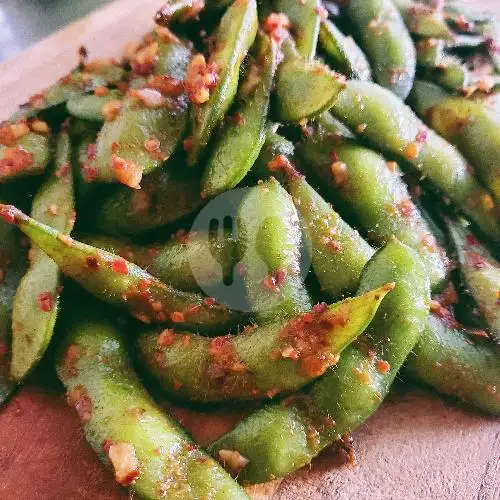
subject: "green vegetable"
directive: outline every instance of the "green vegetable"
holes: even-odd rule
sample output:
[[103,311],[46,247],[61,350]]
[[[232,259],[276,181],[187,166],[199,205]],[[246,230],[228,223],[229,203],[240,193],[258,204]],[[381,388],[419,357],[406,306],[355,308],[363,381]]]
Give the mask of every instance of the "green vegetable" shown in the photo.
[[376,410],[386,395],[403,362],[418,340],[428,315],[429,283],[423,267],[416,253],[408,247],[394,240],[374,256],[364,271],[358,294],[389,281],[397,282],[395,288],[383,302],[374,319],[359,341],[345,350],[338,364],[317,381],[306,394],[293,396],[280,404],[270,405],[255,412],[228,433],[222,436],[208,448],[214,457],[224,457],[223,449],[237,451],[249,461],[245,468],[238,474],[238,480],[244,482],[260,482],[287,474],[307,464],[325,447],[345,434],[353,431]]
[[332,136],[320,127],[298,147],[298,153],[310,172],[321,180],[322,184],[327,186],[334,200],[366,231],[369,241],[379,246],[385,244],[394,236],[415,250],[422,259],[433,288],[440,288],[446,279],[448,263],[443,249],[438,246],[426,222],[412,201],[405,184],[402,180],[399,168],[395,162],[387,162],[384,157],[349,139],[342,139],[337,136]]
[[[187,98],[182,88],[165,95],[153,88],[149,88],[147,81],[143,87],[134,91],[133,95],[122,101],[115,101],[119,109],[117,116],[108,118],[98,135],[92,165],[95,169],[95,181],[118,182],[136,189],[140,187],[142,176],[158,168],[171,156],[179,142],[187,126],[188,120]],[[176,39],[168,43],[160,41],[158,60],[154,69],[154,74],[172,79],[180,84],[184,78],[191,53],[188,47]]]
[[220,137],[215,144],[205,169],[202,185],[202,191],[205,197],[213,197],[236,186],[245,176],[253,165],[264,143],[265,137],[265,128],[275,73],[278,63],[278,45],[270,38],[263,34],[258,40],[261,45],[255,61],[250,66],[247,79],[242,83],[240,93],[241,104],[233,119],[225,127]]
[[224,336],[211,339],[199,336],[176,333],[172,330],[150,331],[140,336],[138,342],[139,354],[149,373],[153,375],[167,392],[194,401],[213,402],[227,400],[250,400],[268,398],[298,390],[325,372],[329,366],[336,364],[338,357],[345,347],[358,337],[369,324],[385,295],[393,288],[394,284],[389,284],[356,298],[347,299],[341,302],[291,318],[284,322],[274,322],[264,326],[256,326],[236,336]]
[[19,227],[35,244],[57,263],[62,272],[76,281],[94,296],[109,304],[126,308],[132,316],[146,323],[157,322],[169,322],[190,328],[210,329],[233,325],[238,319],[238,315],[225,307],[207,300],[200,294],[179,291],[155,278],[139,267],[109,252],[83,244],[53,229],[30,218],[14,207],[0,204],[0,216]]
[[293,199],[298,212],[303,230],[311,248],[312,267],[323,291],[328,297],[337,298],[348,292],[353,292],[358,285],[361,273],[365,265],[375,252],[366,241],[340,217],[324,199],[308,184],[304,177],[291,175],[287,180],[287,188]]
[[301,242],[301,231],[297,212],[289,195],[274,178],[249,189],[238,210],[238,247],[240,263],[250,306],[259,324],[275,321],[310,309],[312,305],[301,274],[300,248]]
[[412,87],[415,74],[416,58],[415,47],[401,16],[391,0],[349,0],[345,9],[345,13],[352,24],[361,47],[367,55],[372,67],[374,79],[381,85],[388,88],[403,100],[407,97]]
[[139,233],[166,225],[176,221],[192,213],[201,207],[204,202],[200,194],[200,179],[195,176],[182,176],[175,170],[179,165],[174,164],[158,170],[145,177],[141,184],[141,190],[132,190],[124,186],[118,187],[114,193],[110,194],[98,208],[94,217],[97,227],[109,234],[119,235]]
[[420,174],[424,176],[480,227],[483,232],[496,241],[500,241],[500,224],[490,203],[491,197],[469,172],[467,161],[462,156],[454,147],[431,130],[427,129],[414,113],[390,92],[370,82],[349,81],[332,108],[332,112],[353,130],[362,128],[362,135],[379,149],[396,155],[411,164]]
[[432,69],[436,68],[442,61],[444,57],[444,52],[445,44],[443,40],[431,38],[426,38],[416,43],[417,57],[417,62],[419,66]]
[[143,247],[125,241],[103,236],[89,236],[82,238],[83,242],[93,246],[123,257],[149,272],[153,276],[179,290],[195,292],[208,289],[226,282],[232,277],[233,269],[236,262],[236,242],[228,231],[221,237],[216,233],[185,233],[181,231],[166,244]]
[[484,341],[469,335],[465,332],[448,327],[439,319],[431,315],[422,334],[422,338],[408,358],[406,372],[416,380],[431,386],[440,392],[460,399],[479,408],[484,411],[496,415],[500,415],[500,404],[497,391],[500,383],[500,354],[498,346],[490,341]]
[[452,39],[453,35],[445,20],[442,9],[419,1],[409,0],[393,0],[395,5],[401,13],[409,31],[413,34],[425,37],[430,37],[444,39]]
[[344,87],[344,80],[326,66],[318,61],[310,61],[300,56],[296,50],[292,41],[289,37],[283,43],[284,61],[279,65],[276,83],[276,113],[280,120],[292,122],[314,117],[331,107]]
[[202,451],[176,423],[155,404],[140,383],[132,368],[123,337],[109,322],[89,317],[89,311],[85,311],[87,318],[75,320],[67,327],[68,334],[58,360],[57,373],[67,390],[68,403],[78,412],[87,440],[102,461],[114,469],[115,478],[120,485],[130,487],[132,492],[145,499],[160,499],[211,498],[220,500],[249,498],[222,468]]
[[[17,290],[13,304],[12,321],[12,347],[11,376],[19,382],[33,369],[44,354],[52,337],[57,316],[61,282],[59,268],[42,250],[35,246],[30,250],[30,265]],[[54,169],[50,176],[40,188],[33,202],[31,216],[66,234],[70,234],[74,221],[73,180],[70,162],[71,149],[69,136],[63,131],[58,139]]]
[[299,54],[306,59],[312,60],[315,56],[320,26],[322,4],[320,0],[305,0],[301,1],[291,0],[274,0],[273,5],[275,11],[280,12],[286,15],[292,24],[292,30],[295,34],[296,47]]
[[[0,406],[5,402],[14,389],[16,384],[10,377],[11,350],[12,334],[12,317],[13,303],[17,288],[25,272],[27,260],[26,253],[21,244],[21,235],[17,230],[0,219],[0,340]],[[3,189],[0,197],[5,200]]]
[[470,231],[467,223],[463,220],[454,220],[446,218],[446,225],[456,250],[462,275],[467,288],[476,301],[488,324],[491,335],[500,343],[500,264],[493,258],[491,254],[474,236]]
[[76,95],[69,98],[66,105],[69,113],[75,117],[86,120],[100,121],[104,121],[103,108],[108,103],[122,99],[123,95],[119,90],[111,90],[105,96],[100,96],[93,94],[88,94]]
[[371,80],[371,69],[368,61],[364,53],[352,38],[343,34],[330,20],[323,20],[320,27],[319,38],[320,45],[327,55],[329,60],[332,62],[334,69],[345,75],[349,78],[363,80]]
[[191,112],[192,146],[189,152],[189,161],[191,165],[195,164],[201,152],[206,146],[214,129],[221,121],[232,103],[237,91],[240,67],[250,47],[253,43],[257,32],[257,7],[256,0],[236,0],[226,11],[214,35],[215,50],[210,55],[209,63],[217,66],[218,79],[217,86],[210,93],[210,97],[205,103],[193,105]]
[[413,94],[416,105],[417,111],[436,132],[457,146],[477,170],[478,174],[494,196],[496,203],[500,203],[500,116],[487,106],[475,101],[461,97],[454,97],[433,89],[433,85],[427,82],[417,81]]
[[[29,131],[29,132],[13,142],[6,145],[0,144],[0,184],[21,177],[36,175],[43,173],[50,159],[49,140],[48,135]],[[7,124],[0,127],[3,130],[8,129],[11,125]]]

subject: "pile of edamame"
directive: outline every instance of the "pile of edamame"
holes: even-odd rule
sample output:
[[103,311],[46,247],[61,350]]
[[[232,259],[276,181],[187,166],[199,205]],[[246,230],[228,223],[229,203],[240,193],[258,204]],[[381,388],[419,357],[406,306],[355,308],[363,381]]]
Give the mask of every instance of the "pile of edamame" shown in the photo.
[[[169,0],[155,16],[156,28],[128,49],[121,60],[90,60],[82,49],[78,66],[50,88],[34,96],[0,130],[0,402],[5,402],[45,356],[54,357],[57,373],[83,426],[87,440],[118,481],[143,499],[248,499],[242,485],[280,478],[307,464],[324,448],[345,438],[376,411],[397,378],[419,382],[491,414],[500,416],[500,205],[500,35],[495,17],[459,0],[324,0]],[[159,392],[177,402],[216,405],[252,404],[253,411],[233,429],[203,449],[154,401]]]

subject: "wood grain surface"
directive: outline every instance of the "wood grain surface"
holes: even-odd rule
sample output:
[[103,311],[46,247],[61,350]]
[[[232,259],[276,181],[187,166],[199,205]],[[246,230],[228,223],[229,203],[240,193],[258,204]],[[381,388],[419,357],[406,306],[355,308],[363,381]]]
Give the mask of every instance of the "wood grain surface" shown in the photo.
[[[256,500],[334,499],[339,500],[422,500],[429,499],[452,500],[500,500],[500,422],[423,389],[399,384],[385,403],[354,435],[358,465],[348,469],[337,450],[326,450],[312,465],[283,480],[250,488],[250,492]],[[30,378],[26,384],[0,413],[0,500],[117,499],[129,498],[128,492],[118,487],[109,472],[101,466],[84,439],[76,416],[67,408],[62,390],[47,360]],[[92,58],[118,55],[125,44],[136,39],[149,29],[153,13],[162,0],[119,0],[75,23],[34,46],[13,60],[0,64],[0,120],[8,117],[19,104],[66,73],[75,65],[77,48],[86,45]],[[202,445],[231,427],[241,418],[241,413],[202,414],[170,406],[169,409]],[[477,3],[500,12],[500,0],[484,0]]]

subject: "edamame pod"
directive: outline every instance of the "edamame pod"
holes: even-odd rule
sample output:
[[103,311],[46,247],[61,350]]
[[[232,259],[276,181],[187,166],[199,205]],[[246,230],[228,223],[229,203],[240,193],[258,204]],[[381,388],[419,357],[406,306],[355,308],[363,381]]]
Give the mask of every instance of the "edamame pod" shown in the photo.
[[423,2],[410,0],[393,0],[395,5],[401,13],[410,33],[424,37],[430,37],[442,39],[453,39],[453,34],[449,28],[444,18],[442,7],[427,4]]
[[319,41],[321,46],[336,70],[352,79],[367,80],[371,80],[371,69],[368,61],[364,53],[352,38],[343,34],[332,22],[326,19],[321,22],[319,36]]
[[284,121],[297,122],[307,118],[312,118],[331,107],[344,87],[344,79],[341,75],[337,74],[318,61],[310,61],[302,57],[297,52],[292,41],[290,37],[282,43],[284,58],[278,69],[276,81],[276,112],[279,119]]
[[0,184],[18,178],[26,176],[37,175],[43,173],[50,159],[49,140],[49,129],[47,123],[37,119],[28,122],[24,120],[13,123],[5,123],[0,125]]
[[286,179],[286,184],[299,214],[305,237],[309,239],[313,270],[320,284],[322,291],[332,298],[337,298],[348,292],[352,292],[358,285],[362,270],[375,252],[368,243],[335,212],[329,204],[309,185],[303,176],[297,175],[291,175]]
[[321,450],[346,433],[350,433],[375,411],[389,391],[391,385],[405,359],[418,340],[428,315],[429,281],[417,254],[408,247],[394,240],[374,256],[363,273],[359,293],[389,281],[397,282],[395,288],[384,300],[371,324],[357,342],[345,350],[338,364],[312,385],[307,394],[292,396],[279,404],[270,405],[255,412],[233,429],[213,443],[209,448],[212,455],[222,460],[226,453],[221,450],[236,451],[249,462],[239,473],[238,480],[244,482],[260,482],[285,475],[309,463]]
[[432,83],[417,81],[412,95],[416,105],[417,113],[437,132],[446,139],[457,146],[470,161],[485,184],[493,194],[497,204],[500,203],[500,116],[487,106],[475,101],[461,97],[454,97],[434,89]]
[[295,0],[274,0],[273,5],[273,9],[286,15],[292,25],[291,29],[294,32],[297,51],[303,58],[311,60],[315,57],[320,27],[321,13],[322,5],[320,0],[304,0],[299,2]]
[[[215,42],[215,49],[210,56],[208,66],[216,68],[216,86],[210,92],[208,100],[203,100],[195,96],[191,112],[192,145],[189,151],[189,164],[194,165],[202,151],[206,146],[215,127],[220,123],[233,100],[237,90],[240,66],[255,38],[258,25],[256,0],[236,0],[233,4],[229,7],[222,18],[214,36]],[[195,59],[192,59],[190,68],[194,65]]]
[[500,385],[500,354],[498,346],[492,342],[480,340],[473,336],[468,336],[466,332],[451,328],[434,315],[430,315],[420,341],[407,359],[406,372],[413,378],[434,388],[440,392],[460,399],[486,412],[496,415],[500,415],[500,401],[497,390]]
[[123,98],[123,94],[117,90],[106,90],[104,95],[88,94],[76,95],[69,98],[66,105],[69,113],[73,116],[84,120],[99,121],[104,121],[105,117],[102,110],[110,103],[115,103]]
[[369,82],[349,81],[332,108],[332,112],[353,130],[357,131],[379,149],[396,155],[413,165],[418,172],[427,178],[446,196],[480,227],[482,231],[495,241],[500,242],[500,226],[491,195],[481,186],[469,172],[468,164],[458,150],[431,130],[427,129],[414,113],[390,92],[381,87]]
[[167,244],[143,247],[119,240],[104,236],[89,236],[81,238],[83,242],[120,256],[146,270],[152,275],[175,288],[184,291],[198,292],[202,289],[206,290],[216,285],[231,279],[236,260],[236,242],[229,232],[225,232],[221,239],[217,233],[209,233],[196,232],[186,233],[181,230]]
[[238,210],[238,248],[240,260],[239,266],[242,271],[249,303],[258,323],[262,324],[291,316],[310,309],[312,305],[301,274],[301,231],[298,215],[290,196],[275,179],[271,179],[249,189]]
[[443,40],[431,38],[426,38],[416,43],[417,57],[417,64],[425,68],[434,69],[441,63],[444,57],[444,51],[445,45]]
[[359,336],[369,324],[386,294],[395,286],[392,282],[382,287],[355,298],[351,298],[329,306],[322,304],[311,311],[282,322],[274,322],[264,326],[256,326],[236,336],[227,335],[210,339],[195,335],[188,335],[168,330],[147,332],[138,338],[139,354],[149,373],[153,375],[167,392],[193,401],[214,402],[229,400],[254,400],[268,398],[296,391],[324,373],[328,367],[336,364],[343,349]]
[[57,107],[65,102],[70,98],[94,91],[99,88],[104,89],[111,85],[115,85],[125,79],[126,73],[123,67],[110,60],[94,60],[84,64],[81,68],[75,69],[67,75],[63,77],[56,83],[47,89],[32,96],[28,102],[20,107],[19,111],[14,115],[14,119],[30,118],[40,114],[44,116]]
[[0,216],[9,222],[16,225],[43,251],[57,263],[62,272],[73,279],[93,295],[106,303],[126,308],[132,316],[148,324],[152,322],[171,322],[189,328],[209,329],[233,326],[238,320],[238,315],[211,299],[207,299],[199,294],[179,291],[155,278],[139,267],[114,254],[79,242],[27,216],[13,206],[0,204]]
[[490,253],[474,236],[467,227],[467,222],[463,220],[453,220],[446,217],[445,222],[457,254],[461,272],[468,290],[476,301],[488,324],[491,336],[500,343],[500,264],[494,259]]
[[153,42],[143,50],[156,51],[157,59],[154,68],[154,76],[146,81],[141,88],[130,90],[127,98],[123,101],[115,101],[105,104],[103,111],[106,121],[98,135],[91,164],[94,169],[93,181],[118,182],[135,189],[139,189],[143,175],[147,174],[158,168],[171,156],[187,126],[188,118],[187,98],[182,81],[184,77],[191,53],[188,47],[174,37],[169,41]]
[[402,99],[406,99],[412,87],[415,75],[416,59],[415,47],[401,16],[391,0],[349,0],[345,8],[346,15],[354,27],[361,47],[369,58],[373,72],[374,79],[381,85],[389,89]]
[[117,235],[136,234],[170,224],[194,212],[202,206],[204,202],[200,194],[200,179],[196,176],[182,176],[175,170],[180,165],[169,165],[165,168],[160,169],[145,177],[143,181],[141,190],[132,190],[124,186],[118,187],[114,193],[108,196],[98,208],[94,217],[97,227],[109,234]]
[[[20,234],[16,229],[0,220],[0,406],[5,402],[15,387],[15,383],[10,377],[11,348],[12,336],[12,313],[14,297],[18,286],[25,272],[27,259],[26,258],[26,253],[21,244]],[[0,195],[3,199],[3,191]]]
[[[58,265],[39,248],[34,245],[29,254],[30,266],[20,283],[14,299],[12,317],[12,356],[10,373],[14,380],[22,381],[44,355],[52,337],[58,312],[61,280]],[[74,223],[74,211],[73,180],[70,162],[71,150],[69,135],[63,131],[59,136],[57,144],[54,169],[50,176],[42,185],[34,198],[31,212],[33,217],[49,225],[64,234],[70,234]]]
[[77,411],[83,426],[86,438],[102,462],[112,467],[116,481],[144,499],[162,499],[211,498],[219,500],[249,498],[222,468],[194,443],[175,421],[156,405],[141,384],[132,367],[123,337],[107,320],[88,318],[73,320],[68,327],[68,334],[61,349],[57,365],[57,373],[66,388],[68,403]]
[[241,105],[235,115],[226,125],[215,144],[205,169],[202,185],[202,192],[204,197],[213,197],[236,186],[245,176],[253,165],[265,141],[265,128],[269,107],[269,102],[272,91],[275,73],[278,63],[278,46],[268,35],[262,34],[258,39],[260,46],[256,59],[250,66],[247,79],[241,84],[240,91]]
[[444,251],[437,243],[426,222],[413,202],[402,179],[398,165],[394,162],[389,162],[381,155],[357,144],[352,140],[333,137],[320,128],[299,145],[297,151],[307,169],[327,186],[334,199],[340,203],[352,217],[366,231],[369,241],[379,246],[385,244],[394,236],[415,250],[421,257],[433,288],[439,289],[443,286],[447,273],[447,261]]

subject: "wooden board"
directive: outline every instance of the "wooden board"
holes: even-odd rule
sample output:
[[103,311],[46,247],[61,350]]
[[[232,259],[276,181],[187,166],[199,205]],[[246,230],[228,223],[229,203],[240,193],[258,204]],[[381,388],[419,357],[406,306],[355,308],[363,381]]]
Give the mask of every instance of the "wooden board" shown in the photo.
[[[255,499],[291,500],[302,499],[370,500],[389,499],[500,500],[500,422],[465,408],[425,390],[400,385],[378,412],[354,434],[358,465],[353,469],[346,468],[335,452],[327,449],[312,465],[284,480],[253,488],[249,491]],[[16,500],[91,499],[125,499],[130,495],[115,484],[111,475],[101,466],[83,438],[77,418],[66,406],[62,390],[50,366],[41,366],[0,414],[0,499]],[[77,48],[81,45],[87,46],[93,58],[118,55],[125,43],[135,40],[149,29],[153,13],[162,0],[120,0],[75,23],[34,46],[13,60],[0,65],[0,120],[8,117],[19,104],[66,73],[75,65]],[[241,415],[201,415],[180,409],[169,408],[202,445],[234,424]],[[500,12],[500,0],[485,0],[480,3]]]

